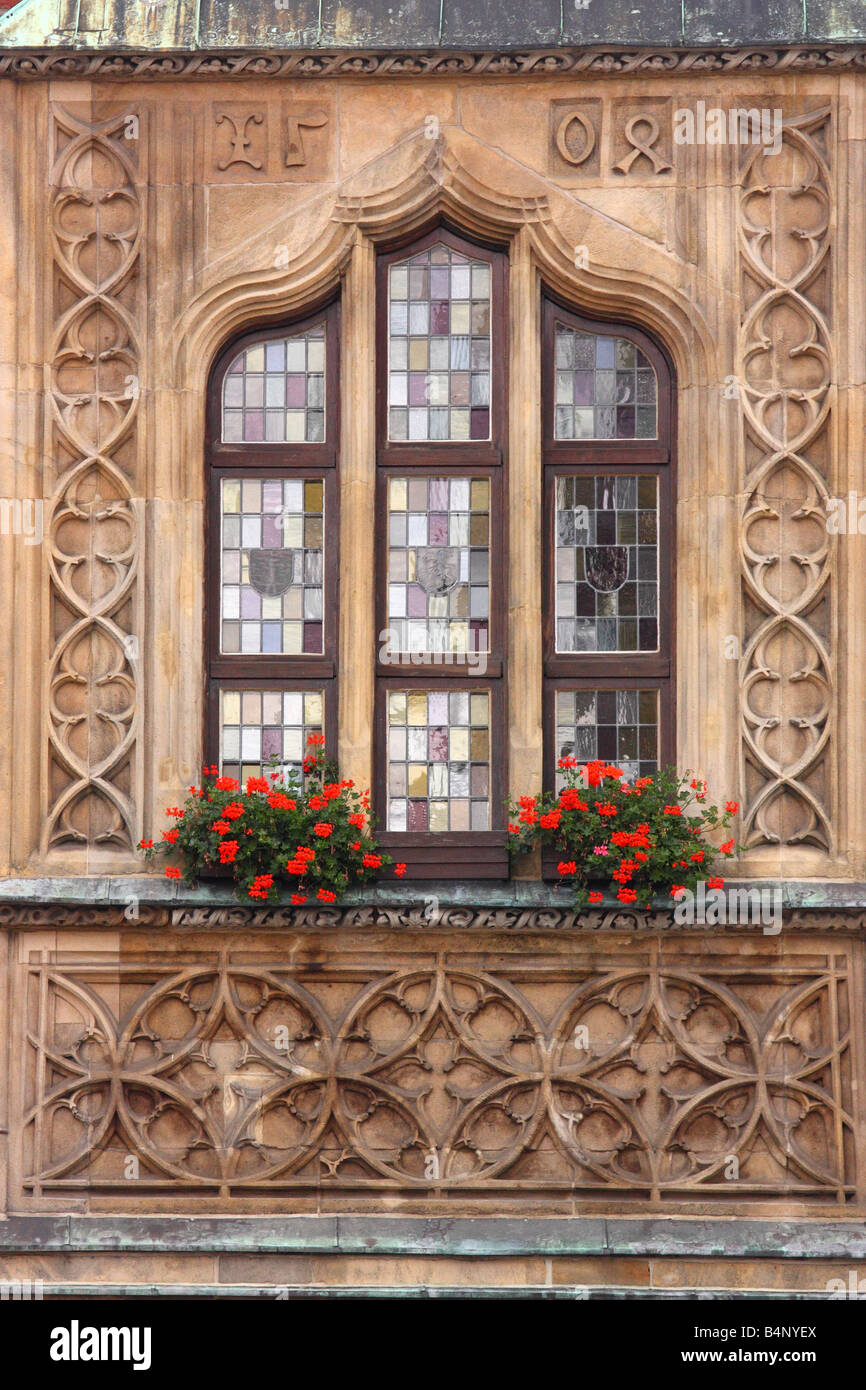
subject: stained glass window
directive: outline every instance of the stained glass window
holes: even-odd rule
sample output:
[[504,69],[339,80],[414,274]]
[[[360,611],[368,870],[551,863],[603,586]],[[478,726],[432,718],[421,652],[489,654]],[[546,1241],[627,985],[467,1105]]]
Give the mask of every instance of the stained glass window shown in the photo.
[[609,651],[654,651],[658,649],[658,483],[655,476],[616,475],[555,478],[556,651],[560,652]]
[[[556,758],[575,757],[582,763],[594,759],[602,759],[621,768],[629,781],[656,773],[658,766],[658,692],[654,690],[584,690],[556,692]],[[562,785],[563,773],[557,772],[557,787]]]
[[388,691],[388,793],[387,826],[391,831],[487,831],[490,827],[490,696],[488,691],[393,691]]
[[223,479],[221,485],[222,523],[221,588],[222,609],[221,650],[224,654],[321,654],[323,650],[323,559],[324,487],[322,479]]
[[390,477],[388,484],[389,565],[388,623],[390,651],[405,652],[485,652],[489,650],[490,574],[490,483],[488,478]]
[[390,267],[388,285],[389,342],[389,440],[394,441],[449,440],[488,440],[490,436],[491,343],[491,268],[488,262],[474,259],[441,243]]
[[223,386],[222,438],[225,443],[288,443],[321,442],[325,437],[325,325],[321,324],[304,333],[251,345],[237,356],[225,376]]
[[555,436],[556,440],[613,439],[654,439],[657,435],[657,385],[655,372],[647,357],[627,338],[589,334],[557,322],[555,344]]
[[285,776],[293,769],[300,777],[309,735],[323,733],[323,692],[316,691],[266,690],[227,688],[220,691],[219,710],[219,758],[222,774],[244,782],[248,777],[266,774],[273,770],[270,760],[275,757]]

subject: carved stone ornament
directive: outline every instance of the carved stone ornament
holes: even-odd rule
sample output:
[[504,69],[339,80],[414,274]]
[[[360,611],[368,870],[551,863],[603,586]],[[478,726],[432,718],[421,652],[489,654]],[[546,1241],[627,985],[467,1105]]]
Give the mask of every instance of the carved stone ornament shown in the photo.
[[744,315],[739,334],[746,450],[745,503],[741,526],[741,562],[745,624],[740,680],[746,794],[744,821],[747,844],[812,844],[830,853],[833,839],[832,754],[834,632],[830,601],[831,558],[826,516],[831,376],[830,287],[830,176],[826,146],[831,112],[826,108],[783,124],[781,151],[775,156],[758,147],[747,158],[742,177],[740,247]]
[[691,1200],[724,1204],[798,1198],[843,1207],[853,1190],[856,1134],[850,1108],[849,963],[842,947],[780,962],[769,950],[751,957],[747,988],[737,950],[679,964],[650,941],[618,955],[541,947],[527,958],[490,949],[481,961],[467,947],[420,940],[394,957],[308,947],[309,965],[281,954],[199,950],[193,960],[129,953],[111,967],[70,954],[24,956],[16,975],[17,1008],[26,1016],[23,1110],[11,1122],[22,1143],[15,1167],[25,1202],[94,1189],[122,1204],[144,1190],[222,1195],[329,1192],[350,1202],[363,1193],[466,1197],[478,1202],[545,1195],[549,1202],[631,1195],[662,1205]]

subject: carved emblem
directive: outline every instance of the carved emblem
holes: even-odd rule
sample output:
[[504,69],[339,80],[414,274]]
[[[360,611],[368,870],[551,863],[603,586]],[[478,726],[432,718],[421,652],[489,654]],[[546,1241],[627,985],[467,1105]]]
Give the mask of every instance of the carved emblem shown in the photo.
[[223,111],[216,116],[216,123],[218,127],[225,121],[232,127],[229,137],[231,148],[228,158],[219,160],[217,166],[220,171],[224,171],[232,165],[239,163],[246,164],[259,171],[263,168],[263,161],[252,157],[247,153],[253,142],[247,131],[250,123],[256,126],[263,126],[264,116],[259,112],[252,112],[246,115],[237,115]]
[[[580,112],[573,111],[562,118],[555,132],[555,141],[558,152],[567,163],[576,166],[583,164],[590,156],[595,148],[596,140],[595,132],[588,118]],[[571,128],[576,123],[582,132],[583,140],[581,148],[575,153],[568,139]]]
[[[614,171],[627,175],[636,161],[642,154],[651,162],[654,173],[659,174],[671,169],[672,165],[661,157],[655,148],[660,134],[659,123],[655,117],[642,111],[631,117],[626,123],[624,132],[626,140],[632,148],[631,152],[613,166]],[[635,133],[641,125],[648,127],[648,134],[642,137]]]
[[328,114],[323,110],[313,110],[303,114],[287,114],[287,148],[284,162],[286,167],[306,166],[307,157],[301,132],[304,129],[313,129],[320,128],[327,124]]

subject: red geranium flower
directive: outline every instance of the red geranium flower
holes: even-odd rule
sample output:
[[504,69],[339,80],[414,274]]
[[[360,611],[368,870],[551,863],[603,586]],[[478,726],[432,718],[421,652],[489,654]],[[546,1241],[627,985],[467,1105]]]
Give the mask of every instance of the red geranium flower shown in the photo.
[[408,866],[404,863],[399,863],[394,866],[394,872],[396,876],[401,877],[405,875]]
[[181,869],[170,865],[165,871],[165,876],[170,879],[181,879]]
[[270,789],[266,778],[249,777],[246,783],[246,793],[249,795],[256,793],[268,793]]
[[557,871],[561,876],[572,875],[577,872],[577,866],[575,861],[564,861],[557,864]]
[[637,893],[635,890],[622,887],[617,894],[617,898],[622,902],[627,904],[634,903],[637,898]]
[[739,807],[739,803],[736,801],[725,801],[725,810],[732,814],[737,814]]
[[321,838],[326,838],[330,836],[333,830],[333,825],[330,823],[319,822],[314,825],[314,833]]
[[322,901],[326,903],[333,903],[336,899],[336,894],[330,890],[324,889],[320,889],[317,894],[317,897]]
[[603,894],[598,891],[591,891],[588,896],[589,902],[595,904],[599,904],[603,902]]

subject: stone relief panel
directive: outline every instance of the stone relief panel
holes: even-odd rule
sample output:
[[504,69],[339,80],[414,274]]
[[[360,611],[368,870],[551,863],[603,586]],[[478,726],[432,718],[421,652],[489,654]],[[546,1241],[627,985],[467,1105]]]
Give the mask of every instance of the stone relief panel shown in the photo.
[[206,127],[209,147],[207,182],[212,183],[317,181],[333,175],[334,153],[333,126],[329,102],[325,101],[287,101],[280,105],[266,101],[251,103],[225,101],[212,104],[206,114]]
[[834,804],[831,746],[835,654],[831,592],[832,558],[826,523],[826,504],[832,485],[830,418],[832,373],[831,322],[831,191],[828,149],[831,115],[829,107],[784,122],[781,151],[775,155],[759,147],[747,154],[741,171],[740,238],[742,317],[740,328],[740,375],[744,425],[745,493],[740,542],[744,627],[740,677],[742,734],[745,780],[744,832],[747,846],[809,844],[830,854],[833,840]]
[[138,317],[141,303],[140,254],[142,215],[134,158],[141,145],[136,114],[128,112],[94,123],[73,109],[53,108],[54,161],[50,203],[54,321],[48,354],[49,458],[46,510],[50,580],[50,654],[48,668],[48,778],[42,852],[79,847],[130,850],[137,840],[135,766],[140,675],[138,641],[140,519],[136,504],[137,434],[141,390]]
[[87,1191],[119,1204],[145,1195],[263,1196],[273,1192],[354,1200],[365,1196],[483,1201],[538,1198],[554,1205],[581,1199],[731,1204],[780,1198],[844,1206],[855,1191],[856,1128],[849,1019],[850,949],[810,945],[808,955],[751,949],[682,947],[668,955],[657,940],[600,950],[540,940],[531,955],[485,940],[485,946],[419,937],[382,946],[298,940],[289,952],[271,947],[126,952],[121,961],[22,948],[15,981],[22,1052],[12,1131],[20,1138],[20,1184],[25,1204]]

